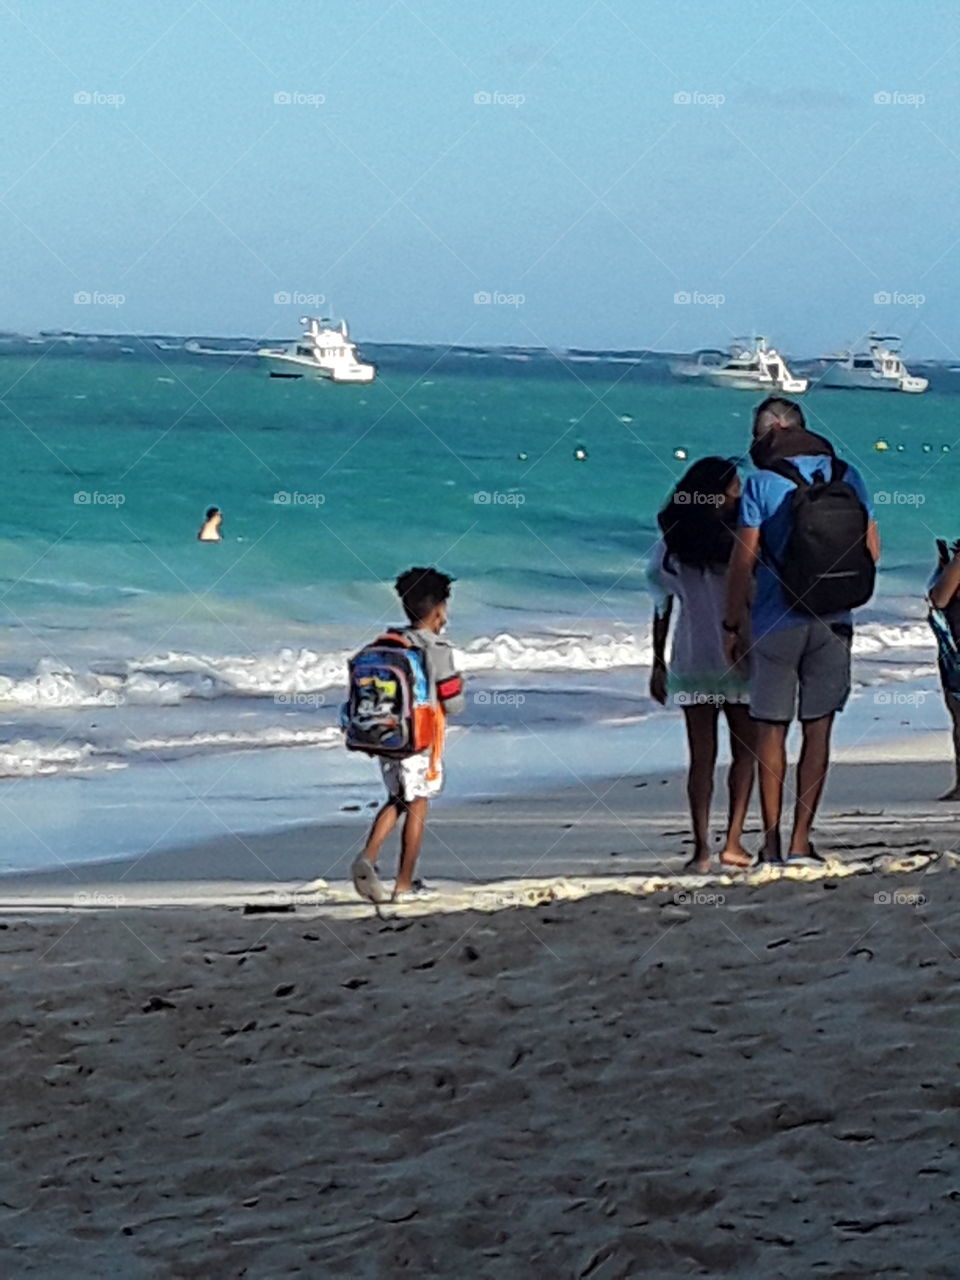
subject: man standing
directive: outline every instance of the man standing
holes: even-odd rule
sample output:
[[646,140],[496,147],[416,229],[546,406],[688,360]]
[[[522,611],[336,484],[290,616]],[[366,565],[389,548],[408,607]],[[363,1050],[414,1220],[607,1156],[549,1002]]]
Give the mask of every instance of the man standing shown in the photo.
[[[741,504],[740,528],[728,575],[726,620],[727,655],[731,663],[750,661],[750,714],[756,720],[760,794],[764,833],[761,861],[782,863],[780,828],[786,767],[786,737],[796,715],[802,726],[802,747],[797,769],[796,805],[787,863],[806,866],[818,861],[809,837],[827,774],[833,720],[849,698],[853,609],[867,602],[873,590],[879,540],[869,497],[858,471],[838,459],[827,439],[807,431],[801,407],[791,401],[771,396],[755,412],[751,459],[759,470],[746,481]],[[737,620],[743,617],[756,571],[750,638],[744,635]]]

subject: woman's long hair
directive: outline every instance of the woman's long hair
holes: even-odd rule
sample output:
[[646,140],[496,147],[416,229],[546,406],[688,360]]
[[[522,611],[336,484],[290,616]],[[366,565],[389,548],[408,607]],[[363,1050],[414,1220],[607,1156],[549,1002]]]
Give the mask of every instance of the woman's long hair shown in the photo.
[[736,503],[723,503],[727,492],[737,475],[737,461],[712,455],[693,463],[677,484],[657,518],[666,547],[665,568],[672,572],[678,564],[703,570],[724,568],[729,562],[733,549],[738,512]]

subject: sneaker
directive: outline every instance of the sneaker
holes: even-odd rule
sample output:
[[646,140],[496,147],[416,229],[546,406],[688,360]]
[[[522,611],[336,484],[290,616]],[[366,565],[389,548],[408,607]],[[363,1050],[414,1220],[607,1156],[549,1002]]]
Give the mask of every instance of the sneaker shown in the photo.
[[395,891],[392,898],[393,902],[403,903],[434,899],[437,895],[437,891],[426,886],[423,881],[418,879],[414,881],[412,887],[408,890],[399,892]]
[[364,856],[360,855],[355,860],[351,868],[351,876],[354,887],[359,896],[375,904],[379,904],[389,901],[390,896],[379,876],[374,865]]

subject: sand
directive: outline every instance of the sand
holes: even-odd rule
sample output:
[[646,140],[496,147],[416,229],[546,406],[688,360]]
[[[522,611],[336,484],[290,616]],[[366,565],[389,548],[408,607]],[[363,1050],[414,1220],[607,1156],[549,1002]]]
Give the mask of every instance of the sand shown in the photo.
[[383,1276],[595,1277],[725,1275],[741,1277],[956,1276],[955,1227],[960,1188],[956,1135],[960,886],[951,811],[909,798],[938,776],[853,772],[859,806],[836,790],[822,823],[837,858],[824,875],[757,876],[743,883],[676,876],[683,848],[676,778],[638,812],[632,781],[611,786],[593,809],[573,794],[449,812],[433,834],[463,862],[494,846],[500,864],[529,870],[511,881],[441,880],[440,901],[375,917],[333,874],[309,892],[297,887],[306,868],[336,870],[357,840],[360,825],[294,832],[249,846],[272,870],[258,877],[225,846],[11,881],[0,890],[0,948],[3,1159],[0,1264],[4,1276],[153,1278]]
[[642,898],[610,895],[536,909],[343,923],[208,910],[103,912],[8,921],[0,933],[3,992],[4,1274],[52,1277],[223,1277],[440,1275],[621,1277],[633,1275],[956,1276],[955,1227],[960,1175],[956,1162],[958,875],[930,873],[749,886],[677,905],[673,891]]

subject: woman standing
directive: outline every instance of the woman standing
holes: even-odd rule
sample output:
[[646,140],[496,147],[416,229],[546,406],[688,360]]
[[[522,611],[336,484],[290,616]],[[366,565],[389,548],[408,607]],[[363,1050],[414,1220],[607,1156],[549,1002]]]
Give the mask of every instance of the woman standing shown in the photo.
[[[718,721],[721,709],[727,721],[732,759],[728,777],[729,805],[727,831],[719,862],[726,867],[745,868],[753,861],[741,841],[755,774],[754,727],[750,718],[745,673],[729,664],[724,653],[725,577],[734,543],[741,486],[735,462],[719,457],[706,457],[694,463],[676,486],[658,518],[662,536],[652,553],[648,575],[656,604],[653,628],[654,656],[650,696],[664,706],[670,697],[684,712],[690,759],[687,788],[693,827],[694,853],[683,869],[705,874],[710,868],[710,813],[717,756]],[[679,604],[669,664],[665,656],[674,600]],[[746,634],[746,617],[740,634]]]

